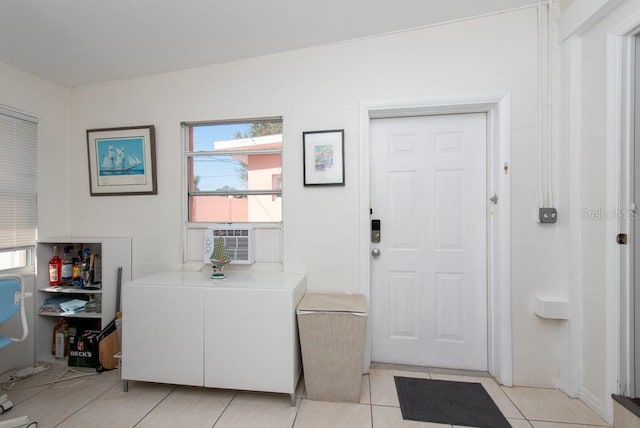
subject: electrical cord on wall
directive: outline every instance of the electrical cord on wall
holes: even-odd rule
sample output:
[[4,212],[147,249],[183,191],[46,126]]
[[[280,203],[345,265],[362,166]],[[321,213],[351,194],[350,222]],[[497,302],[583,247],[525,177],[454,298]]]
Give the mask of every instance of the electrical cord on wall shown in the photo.
[[538,4],[537,18],[538,46],[538,121],[537,129],[538,149],[538,208],[553,207],[552,165],[553,161],[552,146],[553,133],[552,124],[553,120],[552,107],[553,88],[552,75],[553,58],[551,42],[552,18],[551,0]]
[[546,114],[547,118],[546,122],[547,138],[547,182],[548,202],[550,207],[554,207],[552,180],[552,164],[553,160],[552,153],[553,131],[553,118],[552,107],[553,87],[552,76],[553,60],[551,39],[552,23],[552,13],[551,0],[546,5],[546,46],[547,62],[546,66],[547,80],[547,90],[546,101],[547,105]]

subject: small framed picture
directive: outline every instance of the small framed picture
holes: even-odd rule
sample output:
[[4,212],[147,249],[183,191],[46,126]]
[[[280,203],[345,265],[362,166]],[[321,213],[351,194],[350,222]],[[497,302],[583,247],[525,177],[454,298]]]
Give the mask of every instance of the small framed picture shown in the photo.
[[87,135],[90,187],[90,196],[129,195],[157,194],[154,129],[153,125],[143,126],[99,129],[90,129],[86,131]]
[[344,130],[327,130],[325,131],[313,131],[303,132],[303,159],[304,181],[304,186],[323,185],[345,185],[344,172],[345,172],[344,161]]

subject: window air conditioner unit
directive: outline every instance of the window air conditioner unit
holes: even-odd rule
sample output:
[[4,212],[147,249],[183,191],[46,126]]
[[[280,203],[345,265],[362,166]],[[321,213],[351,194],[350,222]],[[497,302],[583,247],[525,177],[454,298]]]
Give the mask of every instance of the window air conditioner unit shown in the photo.
[[230,264],[252,264],[255,262],[254,249],[254,232],[253,227],[249,226],[225,225],[215,225],[217,226],[204,230],[204,263],[210,263],[210,258],[217,240],[222,239],[230,260]]

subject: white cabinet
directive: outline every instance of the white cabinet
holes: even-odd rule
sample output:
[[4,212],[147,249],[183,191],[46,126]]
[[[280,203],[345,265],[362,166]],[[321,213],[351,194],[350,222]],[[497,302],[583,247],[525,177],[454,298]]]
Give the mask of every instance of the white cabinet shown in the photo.
[[263,272],[257,273],[226,271],[227,278],[222,280],[209,279],[209,272],[171,271],[132,281],[123,285],[123,326],[122,379],[148,381],[232,389],[286,393],[294,396],[301,369],[300,356],[295,309],[306,291],[306,277],[300,274]]
[[302,286],[293,290],[253,289],[228,289],[207,290],[204,301],[205,343],[204,385],[208,387],[294,393],[299,373],[294,368],[300,367],[299,358],[297,325],[295,317],[295,310],[304,293]]
[[[35,329],[36,341],[36,360],[49,360],[53,358],[51,351],[53,329],[60,317],[66,317],[70,324],[81,324],[91,326],[97,329],[102,329],[115,318],[116,310],[118,269],[122,267],[122,282],[131,281],[131,238],[71,237],[39,238],[37,245],[37,279],[36,308],[38,312]],[[51,287],[48,280],[48,263],[52,256],[54,246],[57,247],[57,255],[62,257],[64,248],[68,246],[73,247],[75,252],[83,248],[89,248],[92,254],[97,254],[95,270],[95,280],[100,282],[100,289],[90,290],[72,286],[68,284]],[[83,298],[93,297],[101,301],[101,310],[97,312],[82,312],[71,314],[48,312],[39,310],[48,297],[63,296]]]
[[201,386],[203,375],[204,348],[202,339],[204,334],[203,309],[203,296],[204,292],[203,288],[162,286],[143,284],[130,285],[125,284],[123,288],[122,351],[122,379]]

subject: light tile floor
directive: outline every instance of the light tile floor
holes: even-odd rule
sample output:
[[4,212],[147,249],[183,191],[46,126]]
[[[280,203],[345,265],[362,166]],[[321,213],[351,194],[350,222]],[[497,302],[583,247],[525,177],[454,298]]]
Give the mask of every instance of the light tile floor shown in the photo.
[[[117,369],[87,378],[71,378],[76,374],[65,372],[66,366],[54,365],[52,369],[19,382],[8,393],[16,407],[0,417],[0,421],[27,414],[38,423],[39,428],[105,427],[112,428],[146,427],[285,428],[385,428],[452,427],[448,425],[403,421],[393,379],[394,375],[483,383],[482,384],[514,428],[581,428],[608,427],[607,423],[581,402],[552,389],[516,387],[510,388],[500,386],[491,378],[412,371],[384,368],[371,368],[370,374],[364,376],[360,403],[333,403],[308,400],[305,395],[303,382],[298,386],[296,407],[291,407],[289,395],[222,390],[137,382],[129,382],[129,391],[124,393]],[[71,379],[51,385],[46,384],[60,377]]]

